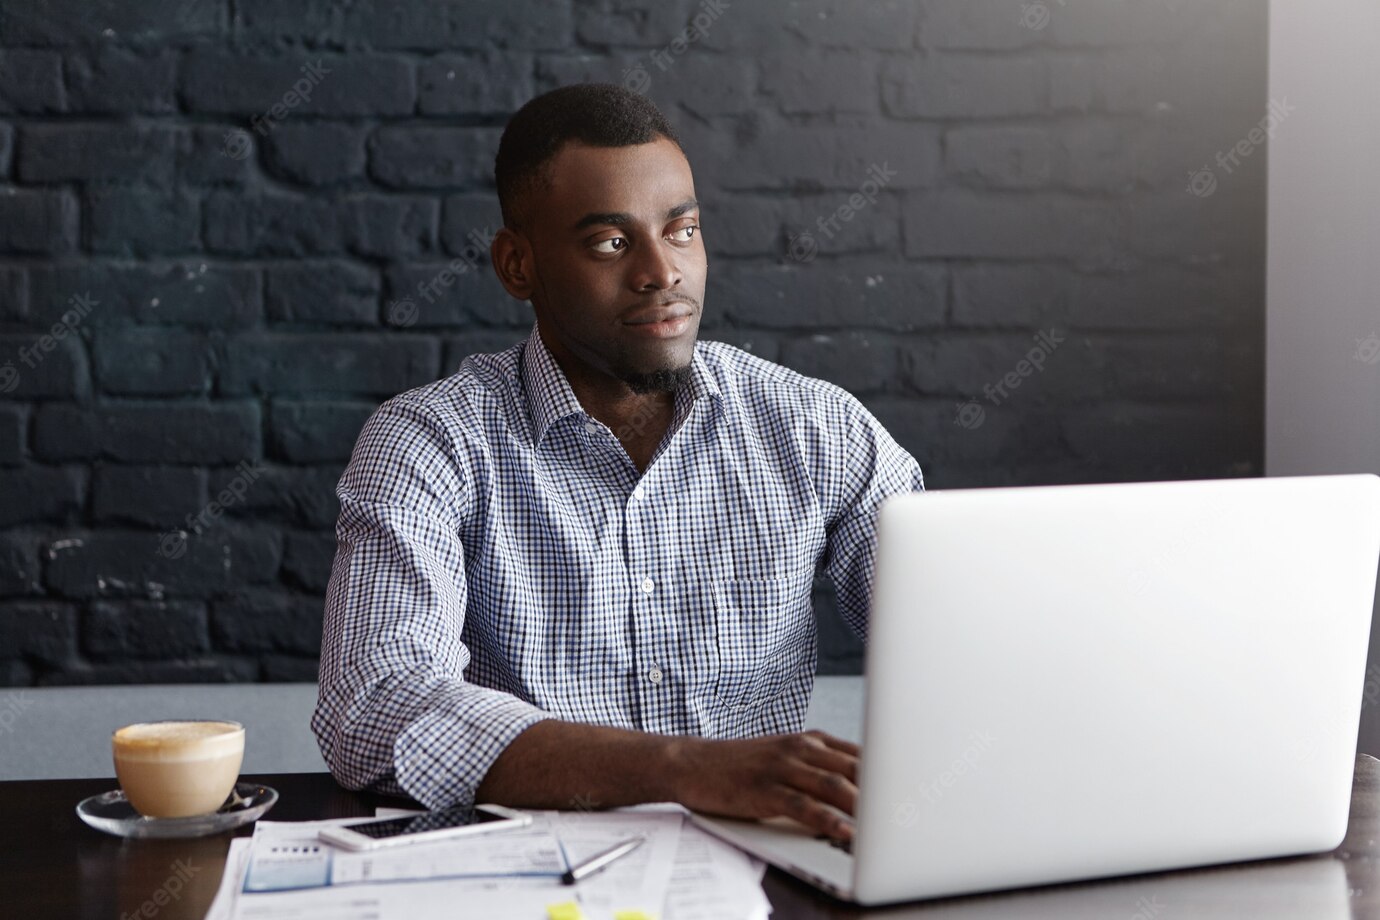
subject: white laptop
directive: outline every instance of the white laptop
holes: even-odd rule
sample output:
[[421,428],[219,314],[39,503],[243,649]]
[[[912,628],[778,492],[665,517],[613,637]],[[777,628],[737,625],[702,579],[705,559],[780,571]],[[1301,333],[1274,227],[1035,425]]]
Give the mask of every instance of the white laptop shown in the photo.
[[1380,548],[1380,476],[1341,475],[1304,477],[936,491],[892,498],[880,510],[877,566],[865,663],[866,699],[855,835],[848,853],[786,818],[755,822],[693,816],[698,825],[823,890],[864,905],[1331,850],[1345,837]]

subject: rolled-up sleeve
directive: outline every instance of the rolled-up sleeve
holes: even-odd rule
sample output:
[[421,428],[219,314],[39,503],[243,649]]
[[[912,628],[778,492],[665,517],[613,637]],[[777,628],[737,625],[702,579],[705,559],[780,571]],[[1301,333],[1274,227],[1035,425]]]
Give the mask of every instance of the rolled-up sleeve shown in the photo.
[[845,397],[845,420],[837,443],[839,451],[829,468],[826,516],[827,549],[823,568],[834,584],[838,613],[864,642],[867,638],[872,580],[876,551],[876,519],[881,504],[892,495],[924,490],[923,473],[917,461],[897,443],[876,418],[852,396]]
[[526,728],[553,715],[511,694],[468,682],[464,675],[471,656],[461,638],[466,614],[467,588],[460,532],[474,504],[474,461],[462,434],[447,430],[425,406],[401,396],[384,404],[365,425],[339,486],[338,546],[327,593],[323,628],[318,702],[310,723],[332,775],[346,788],[408,794],[430,808],[473,804],[477,787],[501,752]]

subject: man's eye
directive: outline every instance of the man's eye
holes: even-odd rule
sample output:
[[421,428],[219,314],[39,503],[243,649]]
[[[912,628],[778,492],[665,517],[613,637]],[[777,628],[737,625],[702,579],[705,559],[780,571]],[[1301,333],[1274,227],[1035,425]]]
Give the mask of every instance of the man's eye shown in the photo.
[[698,225],[690,225],[677,229],[669,235],[678,242],[689,242],[693,239],[695,231],[699,230]]
[[627,242],[625,238],[615,237],[595,243],[592,248],[601,253],[614,253],[626,248]]

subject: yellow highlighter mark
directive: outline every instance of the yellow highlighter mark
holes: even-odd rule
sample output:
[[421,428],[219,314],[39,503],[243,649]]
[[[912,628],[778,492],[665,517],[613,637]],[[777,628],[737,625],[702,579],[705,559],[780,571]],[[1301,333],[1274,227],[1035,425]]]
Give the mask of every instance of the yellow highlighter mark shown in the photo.
[[574,902],[564,902],[560,903],[547,905],[548,920],[585,920],[578,904]]

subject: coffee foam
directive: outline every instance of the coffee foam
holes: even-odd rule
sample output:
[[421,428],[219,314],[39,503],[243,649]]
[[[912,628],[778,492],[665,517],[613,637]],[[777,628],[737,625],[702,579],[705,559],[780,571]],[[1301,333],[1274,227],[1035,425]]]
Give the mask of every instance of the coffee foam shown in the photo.
[[140,723],[124,727],[115,732],[113,739],[116,755],[126,759],[171,760],[193,760],[223,757],[243,743],[243,728],[232,723],[207,721],[169,721],[171,722]]

